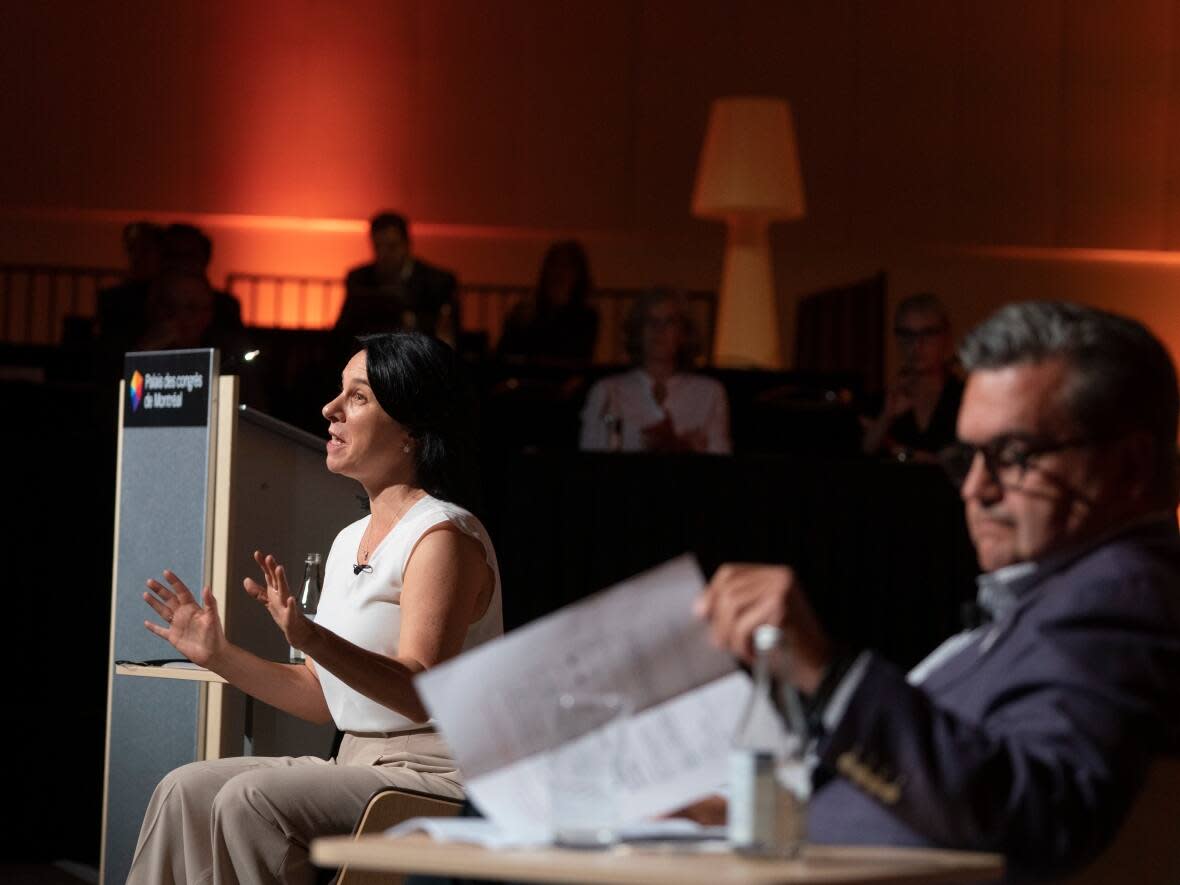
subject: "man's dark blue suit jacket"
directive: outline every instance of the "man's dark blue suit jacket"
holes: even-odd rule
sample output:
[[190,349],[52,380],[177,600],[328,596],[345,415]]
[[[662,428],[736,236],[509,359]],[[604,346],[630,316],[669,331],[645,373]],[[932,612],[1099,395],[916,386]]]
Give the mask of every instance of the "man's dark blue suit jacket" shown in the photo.
[[1180,752],[1180,543],[1174,518],[1167,518],[1130,530],[1081,554],[1036,581],[1009,615],[987,628],[916,687],[888,663],[872,656],[842,718],[820,746],[821,763],[834,775],[813,796],[809,825],[811,838],[819,842],[927,845],[1002,852],[1008,857],[1010,879],[1045,876],[1082,865],[1108,843],[1142,783],[1152,757]]

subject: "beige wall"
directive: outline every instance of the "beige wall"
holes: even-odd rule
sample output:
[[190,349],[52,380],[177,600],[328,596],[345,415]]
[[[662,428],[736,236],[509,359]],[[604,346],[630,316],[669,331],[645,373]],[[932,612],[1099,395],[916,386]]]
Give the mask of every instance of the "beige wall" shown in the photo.
[[806,220],[774,227],[777,277],[786,315],[797,293],[885,268],[895,298],[921,287],[943,292],[964,325],[1011,296],[1069,295],[1121,308],[1148,319],[1180,354],[1171,251],[1180,241],[1180,1],[1167,0],[817,0],[813,2],[640,0],[350,0],[177,0],[171,3],[7,3],[0,17],[0,259],[110,264],[118,261],[118,228],[127,219],[185,217],[209,228],[216,240],[215,269],[335,274],[366,255],[363,219],[380,206],[400,207],[413,217],[420,249],[472,281],[527,282],[548,239],[571,234],[585,238],[601,283],[714,286],[720,271],[722,228],[688,215],[692,176],[711,97],[749,91],[787,96],[794,106],[809,207]]

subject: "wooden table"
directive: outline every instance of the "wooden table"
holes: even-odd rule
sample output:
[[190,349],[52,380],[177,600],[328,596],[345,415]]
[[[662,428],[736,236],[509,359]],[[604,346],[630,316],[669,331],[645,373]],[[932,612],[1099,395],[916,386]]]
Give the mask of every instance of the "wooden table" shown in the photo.
[[570,883],[589,885],[652,885],[675,882],[679,885],[810,883],[960,883],[996,880],[1004,873],[1000,855],[921,849],[860,846],[809,846],[800,859],[785,861],[751,859],[723,851],[708,852],[640,846],[620,846],[604,852],[546,848],[491,851],[475,845],[436,842],[424,834],[393,838],[378,835],[357,837],[339,836],[312,840],[311,861],[322,866],[349,865],[357,869],[404,873],[418,873],[508,881]]

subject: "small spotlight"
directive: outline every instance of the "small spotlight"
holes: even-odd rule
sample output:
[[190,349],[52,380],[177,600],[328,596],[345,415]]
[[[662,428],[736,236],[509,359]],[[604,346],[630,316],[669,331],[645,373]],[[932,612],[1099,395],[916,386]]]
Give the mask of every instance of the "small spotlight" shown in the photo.
[[261,350],[255,349],[247,351],[243,354],[242,359],[246,362],[251,362],[259,356]]

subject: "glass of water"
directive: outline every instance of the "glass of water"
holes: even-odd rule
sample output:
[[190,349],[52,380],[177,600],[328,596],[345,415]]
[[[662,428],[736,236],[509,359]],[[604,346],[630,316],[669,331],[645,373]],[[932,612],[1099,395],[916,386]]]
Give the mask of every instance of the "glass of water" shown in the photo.
[[556,704],[554,726],[559,745],[549,756],[549,794],[554,843],[565,847],[600,848],[612,845],[616,840],[620,822],[622,783],[620,778],[625,749],[623,737],[630,706],[626,698],[620,693],[562,693]]

